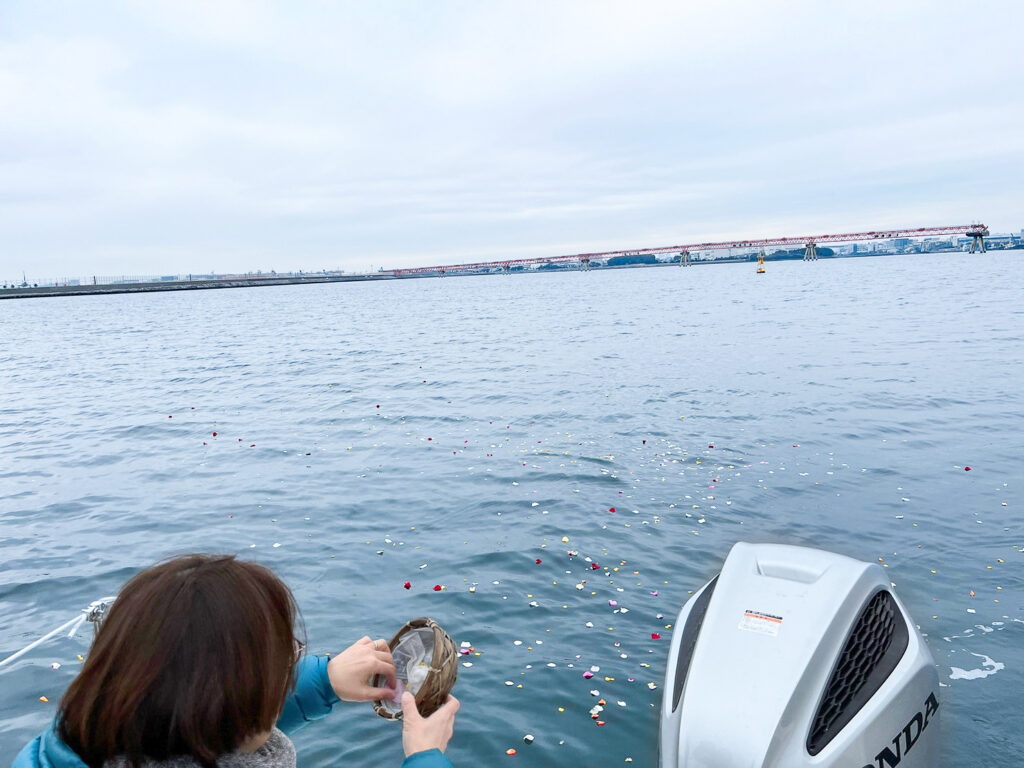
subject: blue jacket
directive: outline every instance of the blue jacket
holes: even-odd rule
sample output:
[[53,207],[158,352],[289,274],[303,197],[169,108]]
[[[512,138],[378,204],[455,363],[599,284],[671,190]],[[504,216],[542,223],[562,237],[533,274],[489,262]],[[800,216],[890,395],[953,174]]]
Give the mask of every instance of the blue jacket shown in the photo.
[[[330,684],[327,671],[327,657],[305,657],[300,664],[299,673],[295,692],[287,701],[277,726],[287,734],[291,735],[311,722],[325,717],[339,700]],[[24,747],[14,761],[12,768],[88,768],[78,755],[59,738],[54,725]],[[452,764],[439,750],[435,749],[407,757],[401,768],[453,768]]]

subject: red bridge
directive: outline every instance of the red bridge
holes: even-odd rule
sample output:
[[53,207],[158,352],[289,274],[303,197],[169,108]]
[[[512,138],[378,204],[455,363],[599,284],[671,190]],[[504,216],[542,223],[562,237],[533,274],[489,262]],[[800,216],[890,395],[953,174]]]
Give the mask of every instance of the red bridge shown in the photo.
[[689,263],[690,253],[738,249],[762,249],[768,247],[805,246],[805,260],[817,259],[816,245],[824,243],[847,243],[905,238],[968,236],[972,238],[971,251],[985,251],[984,237],[990,233],[984,224],[847,233],[716,242],[697,243],[649,248],[546,257],[446,265],[391,270],[384,273],[399,276],[432,273],[439,274],[498,270],[509,271],[514,268],[563,263],[578,263],[584,270],[593,262],[605,262],[609,259],[620,256],[661,255],[672,254],[683,264]]

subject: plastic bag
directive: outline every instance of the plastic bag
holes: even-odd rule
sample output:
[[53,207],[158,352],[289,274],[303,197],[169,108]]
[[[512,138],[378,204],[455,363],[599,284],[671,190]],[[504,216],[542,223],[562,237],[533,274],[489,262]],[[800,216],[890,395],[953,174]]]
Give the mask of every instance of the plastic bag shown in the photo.
[[392,714],[401,713],[401,696],[406,689],[416,696],[432,669],[434,650],[434,638],[432,630],[428,628],[419,628],[406,633],[392,650],[398,681],[395,698],[381,702],[385,709]]

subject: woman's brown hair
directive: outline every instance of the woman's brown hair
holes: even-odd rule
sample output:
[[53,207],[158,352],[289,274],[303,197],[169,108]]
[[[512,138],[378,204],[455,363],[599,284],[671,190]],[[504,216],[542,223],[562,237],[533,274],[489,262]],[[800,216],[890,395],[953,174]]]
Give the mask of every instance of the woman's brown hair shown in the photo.
[[159,760],[186,754],[208,768],[215,768],[217,757],[234,750],[249,737],[272,729],[291,689],[297,653],[295,600],[287,586],[267,568],[226,556],[186,555],[162,563],[137,574],[123,588],[100,629],[83,669],[63,697],[58,715],[60,736],[91,768],[99,768],[105,761],[121,756],[137,767],[146,758]]

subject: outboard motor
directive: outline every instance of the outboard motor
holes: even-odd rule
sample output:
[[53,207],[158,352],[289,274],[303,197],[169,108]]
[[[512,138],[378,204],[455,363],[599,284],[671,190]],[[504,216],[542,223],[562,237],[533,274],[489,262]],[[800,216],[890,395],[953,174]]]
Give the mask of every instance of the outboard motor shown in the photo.
[[660,725],[660,768],[896,768],[935,768],[939,758],[938,675],[931,655],[881,566],[810,548],[780,545],[736,543],[718,574],[685,604],[676,621],[669,654]]

